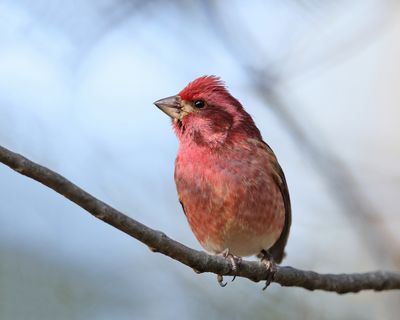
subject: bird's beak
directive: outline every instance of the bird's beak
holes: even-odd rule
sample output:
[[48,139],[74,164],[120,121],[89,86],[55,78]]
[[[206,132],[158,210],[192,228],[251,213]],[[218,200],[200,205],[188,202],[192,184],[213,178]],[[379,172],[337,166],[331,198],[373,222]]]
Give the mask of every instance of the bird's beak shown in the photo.
[[181,117],[182,108],[181,101],[180,97],[176,95],[177,96],[172,96],[158,100],[154,103],[158,108],[172,118],[176,119],[180,119]]

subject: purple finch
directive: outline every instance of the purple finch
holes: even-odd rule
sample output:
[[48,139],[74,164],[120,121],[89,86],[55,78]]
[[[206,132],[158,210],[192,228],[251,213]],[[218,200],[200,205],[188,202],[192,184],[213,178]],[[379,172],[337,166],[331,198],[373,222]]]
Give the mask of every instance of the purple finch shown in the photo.
[[180,143],[175,165],[175,180],[179,199],[192,231],[205,250],[213,254],[222,254],[228,258],[255,255],[262,257],[269,267],[275,262],[280,263],[284,256],[284,249],[287,242],[291,221],[291,210],[288,190],[284,174],[272,150],[262,139],[260,132],[250,115],[245,111],[240,102],[231,95],[219,78],[212,76],[203,76],[191,82],[177,95],[156,101],[155,105],[172,118],[173,127]]

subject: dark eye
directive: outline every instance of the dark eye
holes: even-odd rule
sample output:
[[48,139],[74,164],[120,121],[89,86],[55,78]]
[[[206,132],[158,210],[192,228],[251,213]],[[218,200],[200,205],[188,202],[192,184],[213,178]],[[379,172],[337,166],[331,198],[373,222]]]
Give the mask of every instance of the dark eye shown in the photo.
[[202,100],[197,100],[194,102],[194,106],[197,108],[203,108],[205,106],[205,102]]

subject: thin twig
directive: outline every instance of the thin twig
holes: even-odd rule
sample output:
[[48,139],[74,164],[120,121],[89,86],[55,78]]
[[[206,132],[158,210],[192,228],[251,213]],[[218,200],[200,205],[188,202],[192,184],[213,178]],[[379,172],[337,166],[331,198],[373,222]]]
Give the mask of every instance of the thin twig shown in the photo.
[[[122,213],[98,199],[57,173],[5,148],[0,146],[0,161],[19,173],[33,179],[54,190],[90,213],[97,218],[111,225],[147,245],[153,251],[162,253],[190,267],[199,272],[209,272],[224,275],[236,275],[256,282],[266,280],[268,275],[263,265],[257,262],[243,261],[237,266],[237,270],[233,273],[231,264],[222,257],[209,255],[203,252],[192,249],[168,237],[164,233],[150,228]],[[400,289],[400,273],[379,271],[359,274],[319,274],[315,272],[301,270],[290,267],[278,266],[273,282],[279,283],[283,286],[291,286],[300,287],[310,290],[317,290],[333,291],[339,293],[357,292],[363,290],[374,290],[378,291],[385,290]]]

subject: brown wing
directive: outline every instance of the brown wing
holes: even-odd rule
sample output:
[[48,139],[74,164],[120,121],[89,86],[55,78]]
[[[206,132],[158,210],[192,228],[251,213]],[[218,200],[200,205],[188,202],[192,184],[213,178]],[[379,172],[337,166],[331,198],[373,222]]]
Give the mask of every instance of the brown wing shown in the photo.
[[[276,263],[281,263],[282,259],[284,258],[285,254],[284,250],[288,239],[291,223],[291,205],[290,200],[289,193],[284,173],[277,160],[275,162],[274,175],[273,177],[279,188],[281,192],[284,203],[285,211],[285,221],[283,229],[281,234],[277,241],[274,244],[268,251],[273,257]],[[275,156],[272,150],[267,143],[263,142],[266,147],[268,152]]]
[[179,201],[181,205],[183,211],[185,215],[186,216],[187,216],[186,213],[185,208],[183,203],[179,198]]

